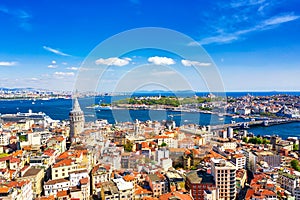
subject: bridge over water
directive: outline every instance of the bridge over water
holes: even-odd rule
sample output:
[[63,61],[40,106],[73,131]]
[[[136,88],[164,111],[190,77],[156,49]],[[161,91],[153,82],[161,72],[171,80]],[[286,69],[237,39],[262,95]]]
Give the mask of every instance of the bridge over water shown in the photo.
[[269,126],[283,124],[296,122],[300,122],[300,119],[298,118],[287,118],[285,119],[273,119],[259,120],[246,122],[242,122],[227,124],[223,124],[211,126],[211,130],[215,130],[224,129],[230,127],[236,129],[250,128],[252,126]]

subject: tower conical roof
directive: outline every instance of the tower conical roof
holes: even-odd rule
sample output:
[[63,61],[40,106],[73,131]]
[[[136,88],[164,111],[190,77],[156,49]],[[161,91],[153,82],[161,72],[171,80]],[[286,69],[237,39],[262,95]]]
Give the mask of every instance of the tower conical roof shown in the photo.
[[74,100],[73,108],[71,112],[82,112],[81,107],[80,109],[80,105],[78,101],[77,96]]

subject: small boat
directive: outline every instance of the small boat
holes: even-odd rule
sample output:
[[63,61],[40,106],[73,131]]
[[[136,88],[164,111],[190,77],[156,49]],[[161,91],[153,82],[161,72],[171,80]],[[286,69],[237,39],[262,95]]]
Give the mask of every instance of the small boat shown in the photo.
[[45,97],[40,100],[46,101],[50,100],[50,98],[46,97]]

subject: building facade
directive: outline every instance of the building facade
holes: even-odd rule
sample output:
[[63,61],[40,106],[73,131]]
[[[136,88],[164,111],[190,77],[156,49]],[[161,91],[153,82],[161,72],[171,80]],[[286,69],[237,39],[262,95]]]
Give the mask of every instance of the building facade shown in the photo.
[[214,180],[218,189],[219,193],[219,199],[230,200],[235,199],[236,197],[236,166],[229,162],[223,159],[213,159],[215,158],[211,159],[211,172],[214,177]]

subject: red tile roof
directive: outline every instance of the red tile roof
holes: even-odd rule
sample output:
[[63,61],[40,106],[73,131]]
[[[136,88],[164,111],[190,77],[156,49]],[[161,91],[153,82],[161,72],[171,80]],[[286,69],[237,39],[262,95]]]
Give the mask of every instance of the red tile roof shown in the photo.
[[10,163],[20,163],[22,161],[18,158],[16,158],[12,157],[10,161]]
[[187,194],[183,194],[178,192],[170,192],[172,193],[167,193],[160,196],[159,199],[160,200],[168,200],[172,197],[176,197],[181,200],[192,200],[192,197],[191,196]]
[[73,162],[73,160],[71,159],[64,159],[66,160],[62,160],[54,164],[53,167],[54,168],[65,166],[70,166]]
[[126,175],[122,178],[126,181],[129,182],[135,180],[135,177],[131,175]]
[[11,188],[9,187],[3,186],[5,187],[1,186],[3,187],[0,187],[0,193],[4,194],[2,193],[8,193]]
[[68,196],[68,194],[66,190],[62,190],[64,191],[58,191],[56,196],[59,197],[63,197]]
[[55,150],[53,149],[48,149],[43,152],[43,153],[48,156],[53,156],[55,152]]
[[89,179],[87,177],[85,178],[80,179],[80,183],[81,185],[85,185],[89,183]]
[[0,162],[6,161],[11,159],[12,156],[10,156],[12,155],[0,158]]

